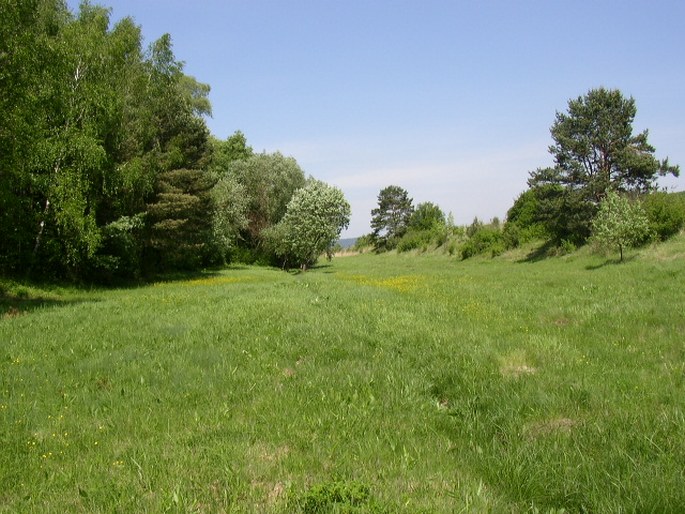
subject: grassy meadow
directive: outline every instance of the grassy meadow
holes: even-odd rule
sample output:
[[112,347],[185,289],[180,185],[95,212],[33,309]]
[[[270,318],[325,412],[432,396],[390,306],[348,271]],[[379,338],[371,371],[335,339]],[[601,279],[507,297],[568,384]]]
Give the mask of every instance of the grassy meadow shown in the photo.
[[302,275],[255,267],[238,267],[141,287],[107,290],[0,283],[0,512],[681,512],[685,511],[685,240],[682,236],[668,243],[629,254],[624,264],[583,252],[529,263],[521,252],[492,259],[457,260],[444,254],[363,255],[334,259]]

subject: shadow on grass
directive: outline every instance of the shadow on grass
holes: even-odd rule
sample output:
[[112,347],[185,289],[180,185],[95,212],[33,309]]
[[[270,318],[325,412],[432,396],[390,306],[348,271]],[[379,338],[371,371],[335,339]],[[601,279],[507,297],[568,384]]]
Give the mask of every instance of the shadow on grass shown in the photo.
[[637,255],[633,255],[629,257],[625,257],[621,260],[620,258],[612,259],[608,259],[601,263],[594,265],[587,265],[584,269],[591,271],[597,270],[609,266],[621,265],[622,264],[633,261],[637,258]]
[[29,312],[41,308],[62,306],[72,304],[101,301],[92,293],[126,289],[133,289],[161,283],[167,284],[186,281],[208,279],[220,276],[223,271],[242,271],[250,269],[250,265],[239,263],[234,263],[225,266],[189,271],[174,271],[159,273],[151,273],[143,277],[134,279],[121,279],[99,282],[78,282],[43,280],[0,275],[0,320]]
[[150,274],[143,279],[137,282],[129,284],[126,283],[114,285],[113,288],[120,288],[129,286],[134,287],[149,285],[157,283],[169,283],[211,278],[219,276],[222,271],[244,271],[250,269],[250,266],[242,263],[236,263],[220,267],[191,271],[173,271],[156,274]]
[[273,268],[276,269],[280,269],[285,272],[289,274],[294,276],[305,275],[310,272],[314,272],[314,271],[326,273],[335,273],[332,269],[332,264],[328,263],[322,264],[316,264],[303,270],[302,268],[296,268],[296,267],[284,269],[280,268]]
[[22,295],[17,295],[6,293],[0,293],[0,321],[11,318],[30,313],[35,310],[54,307],[60,307],[77,304],[101,301],[97,298],[90,298],[86,299],[77,297],[60,299],[58,298],[49,298],[41,296],[31,297],[25,297]]
[[[136,285],[143,286],[158,283],[170,283],[177,282],[210,278],[217,277],[220,273],[220,269],[209,269],[211,270],[193,271],[178,271],[155,274],[148,276]],[[245,269],[241,267],[227,267],[222,269]]]
[[550,258],[556,254],[557,246],[554,242],[550,241],[546,241],[540,246],[535,248],[524,257],[516,262],[523,263],[532,263],[541,261]]
[[223,267],[198,271],[180,271],[152,274],[140,279],[118,280],[111,283],[78,283],[26,280],[4,277],[0,276],[0,320],[17,316],[39,309],[49,307],[57,307],[82,303],[101,301],[93,293],[117,290],[138,288],[161,283],[167,284],[195,280],[208,279],[220,276],[222,271],[241,271],[250,269],[249,265],[239,264],[232,264]]

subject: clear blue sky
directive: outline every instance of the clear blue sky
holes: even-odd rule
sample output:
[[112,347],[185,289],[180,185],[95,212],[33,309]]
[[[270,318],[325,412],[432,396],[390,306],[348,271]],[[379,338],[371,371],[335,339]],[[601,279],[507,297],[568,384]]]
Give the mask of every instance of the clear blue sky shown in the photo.
[[[382,187],[394,184],[407,189],[415,204],[428,200],[453,213],[456,223],[468,223],[476,216],[486,221],[495,216],[503,219],[517,195],[525,189],[529,171],[552,163],[546,148],[552,143],[549,131],[556,111],[565,111],[568,100],[599,86],[619,89],[636,100],[638,112],[634,125],[636,132],[648,128],[658,158],[666,157],[685,168],[685,1],[595,0],[557,1],[318,0],[104,0],[94,2],[112,8],[112,22],[129,15],[139,24],[148,43],[167,32],[171,34],[177,59],[186,62],[185,72],[210,85],[213,117],[207,121],[213,135],[223,139],[240,129],[256,151],[279,152],[295,157],[306,173],[342,188],[353,209],[352,222],[344,237],[369,233],[370,212]],[[674,190],[685,190],[685,177],[665,179],[660,184]],[[79,1],[69,0],[68,5],[76,11]]]

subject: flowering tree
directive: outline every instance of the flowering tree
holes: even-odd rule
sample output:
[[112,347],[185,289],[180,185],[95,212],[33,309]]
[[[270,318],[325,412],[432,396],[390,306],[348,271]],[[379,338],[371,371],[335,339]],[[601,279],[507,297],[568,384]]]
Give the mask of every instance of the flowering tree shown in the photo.
[[268,238],[276,255],[282,260],[284,267],[295,265],[304,270],[315,263],[321,254],[332,247],[340,235],[341,231],[348,226],[350,217],[350,207],[341,190],[318,180],[310,179],[304,187],[296,191],[287,206],[286,212],[282,220],[268,232]]
[[624,248],[632,246],[646,238],[649,232],[649,221],[640,203],[634,202],[614,191],[609,191],[601,203],[597,214],[592,224],[594,240],[602,247],[619,247],[620,259],[622,262]]

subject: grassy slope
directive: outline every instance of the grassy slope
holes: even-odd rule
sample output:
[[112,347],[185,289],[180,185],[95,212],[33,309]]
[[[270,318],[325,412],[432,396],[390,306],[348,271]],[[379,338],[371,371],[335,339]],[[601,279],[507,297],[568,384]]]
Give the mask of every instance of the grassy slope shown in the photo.
[[681,238],[617,265],[587,254],[523,264],[508,258],[459,262],[445,256],[371,255],[343,258],[300,276],[258,268],[231,269],[199,279],[111,291],[37,290],[6,283],[3,304],[20,306],[0,320],[0,511],[289,511],[339,499],[358,511],[416,512],[565,510],[678,512],[685,508],[684,470],[685,454],[685,294],[685,240]]

